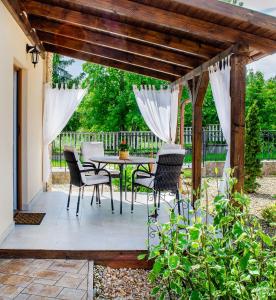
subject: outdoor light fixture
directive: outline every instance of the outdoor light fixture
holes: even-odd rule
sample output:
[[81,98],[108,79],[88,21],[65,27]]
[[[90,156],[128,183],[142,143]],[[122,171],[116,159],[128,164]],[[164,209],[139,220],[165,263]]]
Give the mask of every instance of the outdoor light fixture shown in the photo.
[[34,64],[34,68],[36,64],[37,64],[39,60],[39,55],[40,51],[38,50],[36,46],[30,46],[28,43],[26,46],[26,51],[27,53],[31,53],[32,57],[32,63]]

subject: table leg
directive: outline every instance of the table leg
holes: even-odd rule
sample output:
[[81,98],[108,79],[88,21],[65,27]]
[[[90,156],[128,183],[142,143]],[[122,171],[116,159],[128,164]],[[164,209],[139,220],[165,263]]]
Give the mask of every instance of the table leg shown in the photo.
[[122,214],[122,206],[123,190],[123,179],[124,165],[122,164],[119,165],[120,171],[120,214]]
[[125,169],[124,176],[124,181],[125,195],[125,199],[127,202],[127,169]]

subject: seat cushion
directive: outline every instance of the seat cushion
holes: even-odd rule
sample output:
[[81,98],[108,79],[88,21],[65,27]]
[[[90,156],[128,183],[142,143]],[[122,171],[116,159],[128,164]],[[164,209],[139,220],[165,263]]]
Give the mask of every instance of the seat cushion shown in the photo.
[[141,173],[139,170],[137,173],[136,171],[136,176],[139,178],[150,178],[152,175],[149,174],[141,171]]
[[137,178],[135,179],[135,183],[142,186],[150,188],[153,188],[154,184],[154,176],[153,176],[149,178]]
[[85,184],[88,185],[93,185],[109,183],[109,178],[108,176],[96,175],[92,175],[90,176],[85,176]]
[[[120,173],[120,172],[119,170],[111,169],[105,169],[110,173],[111,177],[119,177]],[[104,171],[100,171],[99,174],[99,175],[108,176],[108,173]]]

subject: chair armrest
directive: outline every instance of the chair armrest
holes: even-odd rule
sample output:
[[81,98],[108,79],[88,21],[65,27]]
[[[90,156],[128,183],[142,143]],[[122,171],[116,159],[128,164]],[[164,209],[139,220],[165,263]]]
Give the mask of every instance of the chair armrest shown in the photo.
[[94,163],[90,162],[83,162],[82,166],[85,167],[90,167],[94,169],[96,169],[96,165]]

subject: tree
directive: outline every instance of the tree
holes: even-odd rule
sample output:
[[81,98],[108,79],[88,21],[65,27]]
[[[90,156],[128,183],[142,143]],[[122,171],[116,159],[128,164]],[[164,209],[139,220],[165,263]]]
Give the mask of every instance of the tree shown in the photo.
[[78,110],[80,114],[80,119],[82,130],[100,131],[141,130],[149,130],[145,123],[137,105],[133,91],[133,85],[139,86],[144,84],[146,85],[150,84],[159,87],[168,83],[155,79],[132,73],[109,67],[105,67],[90,63],[84,63],[83,68],[87,76],[85,83],[88,88],[88,93],[81,104]]
[[[74,77],[68,72],[67,68],[74,63],[75,59],[68,59],[58,54],[54,54],[53,57],[53,62],[52,83],[54,87],[60,87],[64,84],[69,88],[74,88],[75,86],[79,86],[81,82],[84,77],[84,73],[82,73],[78,76]],[[76,131],[80,126],[80,117],[78,112],[75,112],[65,127],[63,131]]]
[[261,151],[260,125],[259,116],[259,111],[257,101],[254,101],[249,110],[246,119],[246,124],[245,147],[245,190],[248,192],[255,192],[258,186],[257,181],[256,182],[257,177],[261,176],[261,162],[258,156]]

